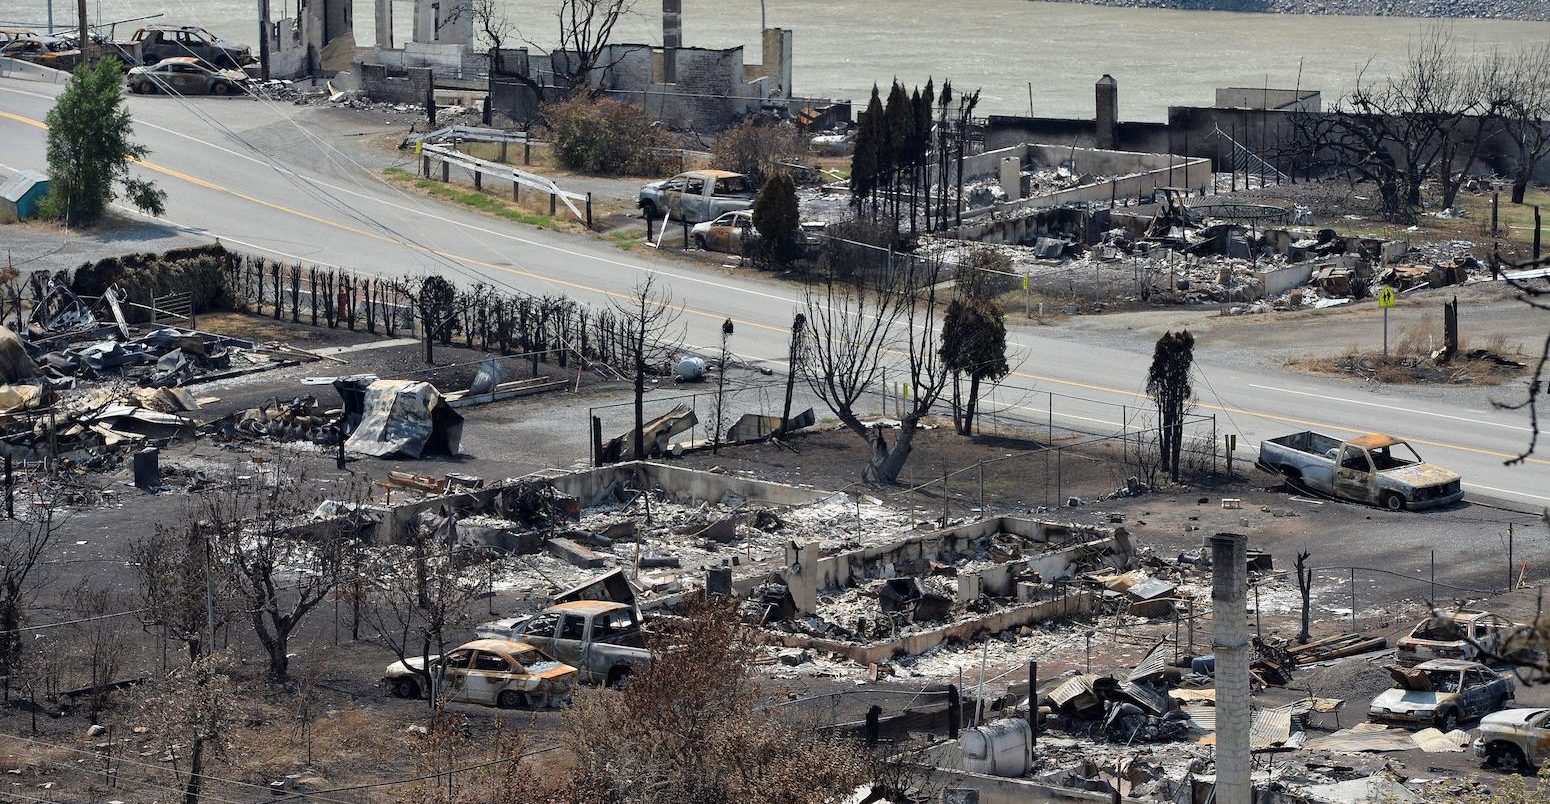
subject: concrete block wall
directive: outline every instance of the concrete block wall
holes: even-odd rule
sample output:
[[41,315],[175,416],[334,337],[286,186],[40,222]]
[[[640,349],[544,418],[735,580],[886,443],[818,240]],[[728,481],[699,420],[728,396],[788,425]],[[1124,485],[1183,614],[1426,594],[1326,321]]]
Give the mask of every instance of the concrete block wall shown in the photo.
[[374,100],[410,104],[423,104],[433,85],[433,71],[428,68],[395,68],[388,65],[355,62],[352,69],[359,77],[361,91]]

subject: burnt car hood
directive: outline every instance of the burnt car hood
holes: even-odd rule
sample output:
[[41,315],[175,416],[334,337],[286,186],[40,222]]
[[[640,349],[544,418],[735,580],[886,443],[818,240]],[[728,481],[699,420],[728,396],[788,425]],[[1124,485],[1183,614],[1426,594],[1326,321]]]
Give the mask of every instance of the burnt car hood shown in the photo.
[[1398,480],[1416,488],[1421,488],[1442,485],[1461,480],[1461,474],[1429,464],[1423,463],[1414,465],[1401,467],[1381,472],[1385,476]]
[[545,680],[557,680],[569,676],[577,674],[577,668],[553,660],[531,664],[527,668],[529,673]]
[[1456,698],[1456,693],[1441,693],[1437,692],[1399,689],[1389,689],[1377,696],[1372,703],[1372,707],[1397,712],[1412,712],[1419,713],[1435,711],[1438,707]]
[[1509,709],[1488,714],[1480,718],[1479,725],[1483,727],[1496,727],[1506,729],[1522,728],[1532,719],[1545,712],[1545,708],[1522,708],[1518,709]]

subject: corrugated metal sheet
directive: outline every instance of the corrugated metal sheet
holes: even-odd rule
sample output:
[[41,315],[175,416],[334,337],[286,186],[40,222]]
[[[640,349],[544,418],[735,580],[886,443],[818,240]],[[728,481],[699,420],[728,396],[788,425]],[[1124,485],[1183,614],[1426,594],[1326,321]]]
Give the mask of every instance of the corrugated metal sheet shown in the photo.
[[1166,668],[1166,659],[1167,653],[1164,642],[1159,642],[1128,676],[1128,680],[1137,681],[1163,674]]
[[1187,706],[1182,709],[1188,719],[1189,728],[1193,731],[1203,734],[1210,734],[1216,731],[1216,710],[1214,706],[1204,705]]
[[1272,709],[1263,709],[1255,713],[1251,721],[1250,738],[1250,747],[1256,751],[1284,745],[1291,738],[1292,718],[1292,710],[1288,706]]
[[1057,706],[1062,706],[1084,695],[1092,696],[1092,682],[1097,676],[1075,676],[1061,684],[1049,693],[1049,697],[1052,703]]
[[1416,745],[1410,733],[1399,729],[1386,728],[1382,729],[1358,731],[1354,729],[1346,729],[1315,739],[1307,741],[1304,745],[1304,749],[1348,753],[1399,751],[1414,749]]
[[1165,695],[1141,684],[1129,681],[1118,683],[1116,691],[1122,697],[1154,715],[1163,715],[1169,710],[1169,702]]

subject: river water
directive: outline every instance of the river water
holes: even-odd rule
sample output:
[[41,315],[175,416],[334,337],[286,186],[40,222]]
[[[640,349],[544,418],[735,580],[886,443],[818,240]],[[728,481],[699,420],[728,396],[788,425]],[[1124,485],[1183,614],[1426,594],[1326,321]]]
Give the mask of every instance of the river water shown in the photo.
[[[1118,80],[1121,120],[1165,120],[1168,105],[1211,105],[1216,86],[1302,87],[1322,90],[1327,102],[1349,90],[1355,75],[1366,64],[1368,75],[1384,75],[1403,62],[1407,47],[1431,21],[1407,18],[1311,16],[1116,8],[1019,0],[765,0],[769,25],[794,29],[794,91],[802,95],[850,98],[864,104],[874,82],[885,84],[895,77],[911,85],[948,77],[958,89],[982,88],[981,113],[1028,114],[1031,81],[1034,113],[1043,116],[1092,116],[1094,80],[1107,71]],[[759,61],[760,0],[683,0],[684,42],[703,47],[746,46],[749,61]],[[162,21],[200,24],[237,41],[254,42],[257,0],[168,0]],[[1445,22],[1462,48],[1506,47],[1550,40],[1550,22],[1452,20]],[[502,0],[529,39],[547,47],[556,39],[555,0]],[[615,41],[661,42],[661,28],[655,0],[638,0],[636,12],[621,23]],[[105,21],[146,14],[144,0],[91,0],[94,17]],[[372,42],[372,1],[356,0],[356,34],[363,45]],[[398,0],[396,26],[398,39],[408,38],[411,3]],[[43,0],[23,0],[40,20]],[[276,15],[296,0],[270,0]]]

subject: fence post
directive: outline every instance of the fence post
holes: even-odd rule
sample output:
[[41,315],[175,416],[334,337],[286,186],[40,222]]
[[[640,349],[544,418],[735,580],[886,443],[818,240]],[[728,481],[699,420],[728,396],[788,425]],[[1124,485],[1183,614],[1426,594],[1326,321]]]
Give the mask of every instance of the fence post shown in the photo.
[[1053,392],[1047,392],[1048,402],[1048,438],[1049,442],[1053,443]]
[[1350,573],[1350,587],[1349,587],[1351,602],[1351,620],[1353,633],[1357,631],[1356,622],[1356,612],[1357,606],[1355,584],[1355,566],[1349,567]]
[[444,182],[449,182],[449,164],[444,158],[441,163],[441,174],[442,172],[441,181]]
[[586,196],[586,205],[585,209],[586,217],[586,226],[590,231],[593,227],[592,198],[592,193],[589,191]]
[[557,196],[555,192],[550,192],[549,197],[549,214],[552,218],[556,214],[557,206]]
[[1216,446],[1217,440],[1217,419],[1216,414],[1211,414],[1212,430],[1212,434],[1211,438],[1212,448],[1212,473],[1215,474],[1217,470],[1217,450]]
[[981,514],[980,518],[983,519],[988,515],[986,508],[984,478],[984,460],[978,462],[978,479],[979,505]]
[[512,184],[512,194],[513,202],[515,203],[520,201],[520,194],[519,190],[520,186],[519,182],[513,179]]
[[473,171],[474,184],[476,191],[482,192],[482,171],[476,168]]

